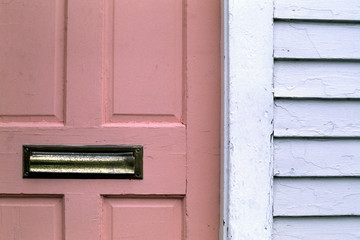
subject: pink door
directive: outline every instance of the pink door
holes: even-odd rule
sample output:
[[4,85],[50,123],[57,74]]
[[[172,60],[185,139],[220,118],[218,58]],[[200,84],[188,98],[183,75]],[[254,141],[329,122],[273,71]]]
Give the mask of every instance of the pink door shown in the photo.
[[[219,51],[220,31],[220,4],[217,0],[0,0],[0,204],[0,239],[35,240],[108,240],[112,239],[151,240],[189,239],[198,240],[218,239],[219,197],[219,129],[220,55]],[[66,179],[22,178],[22,145],[140,145],[144,146],[143,167],[143,179]]]

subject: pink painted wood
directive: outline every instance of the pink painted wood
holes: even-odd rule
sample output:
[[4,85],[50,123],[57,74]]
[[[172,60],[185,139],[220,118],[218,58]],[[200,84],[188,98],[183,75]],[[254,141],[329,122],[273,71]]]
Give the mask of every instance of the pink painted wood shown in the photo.
[[[23,0],[9,1],[3,0],[0,6],[0,62],[0,213],[0,239],[64,239],[68,240],[147,239],[172,239],[205,240],[218,239],[219,191],[220,47],[220,0],[187,1],[183,0],[79,0],[75,1],[57,0]],[[144,180],[93,179],[22,179],[22,148],[25,144],[66,145],[78,145],[139,144],[144,146]]]

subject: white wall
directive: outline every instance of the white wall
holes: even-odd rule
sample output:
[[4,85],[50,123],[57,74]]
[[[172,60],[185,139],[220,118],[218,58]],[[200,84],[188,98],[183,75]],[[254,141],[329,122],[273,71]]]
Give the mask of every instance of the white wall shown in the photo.
[[322,240],[345,240],[360,239],[360,210],[359,205],[360,197],[360,92],[360,0],[256,0],[252,1],[240,0],[223,0],[223,47],[224,51],[223,72],[223,166],[222,227],[219,239],[262,239],[287,240],[291,239]]

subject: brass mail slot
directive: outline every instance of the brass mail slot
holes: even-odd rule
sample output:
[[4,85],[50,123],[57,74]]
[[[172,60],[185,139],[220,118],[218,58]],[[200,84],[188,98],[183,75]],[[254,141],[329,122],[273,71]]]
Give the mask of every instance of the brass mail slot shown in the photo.
[[23,177],[26,178],[126,178],[143,179],[142,169],[143,146],[55,146],[33,145],[27,145],[23,147]]

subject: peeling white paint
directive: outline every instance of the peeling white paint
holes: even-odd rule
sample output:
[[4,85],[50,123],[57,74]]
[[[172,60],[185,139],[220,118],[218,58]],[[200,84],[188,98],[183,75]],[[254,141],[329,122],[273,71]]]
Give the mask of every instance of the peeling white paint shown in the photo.
[[334,20],[360,20],[360,16],[359,14],[360,8],[360,4],[359,0],[315,0],[275,0],[275,18],[290,19],[318,19],[325,20],[323,19]]
[[330,218],[318,217],[307,217],[303,218],[274,218],[274,229],[273,240],[356,240],[360,239],[360,217],[334,217]]
[[275,97],[294,97],[298,98],[302,97],[327,98],[360,98],[360,62],[338,61],[331,62],[327,61],[276,61],[274,67],[274,79]]
[[274,216],[289,216],[293,217],[298,216],[341,216],[360,215],[360,208],[358,207],[360,200],[360,178],[275,178],[274,183]]
[[360,196],[360,149],[360,109],[359,105],[360,93],[360,61],[360,28],[359,19],[360,2],[356,0],[337,1],[333,0],[275,0],[274,49],[275,64],[274,69],[275,104],[274,113],[274,199],[273,240],[341,240],[351,240],[360,239],[359,222],[360,210],[359,206]]
[[[359,100],[360,96],[359,73],[360,46],[359,1],[355,0],[336,1],[332,0],[275,0],[275,27],[273,27],[273,2],[265,0],[246,1],[223,0],[223,29],[224,69],[223,81],[223,150],[224,162],[223,171],[222,222],[224,223],[220,239],[263,240],[314,239],[360,239],[359,217],[351,217],[347,215],[360,215],[358,204],[359,200],[359,180],[353,176],[359,176],[359,159],[360,115]],[[273,114],[274,114],[275,156],[274,203],[275,207],[274,230],[272,234],[272,169],[271,140]],[[274,80],[275,88],[275,105],[272,94],[273,49],[275,60]],[[294,177],[319,177],[323,178],[291,178]]]
[[271,148],[272,144],[273,92],[272,84],[273,62],[273,0],[260,0],[248,1],[224,0],[223,4],[224,38],[224,51],[223,102],[224,136],[223,145],[224,164],[223,171],[223,215],[221,220],[224,224],[219,239],[271,239],[272,225],[272,159]]
[[360,32],[360,25],[355,23],[306,22],[289,22],[281,21],[279,22],[275,22],[274,29],[274,56],[277,58],[288,58],[311,59],[360,59]]
[[330,176],[342,177],[345,176],[360,176],[360,141],[352,138],[348,139],[329,139],[304,139],[300,138],[296,139],[283,138],[276,138],[274,141],[274,175],[286,177],[319,176],[323,177]]
[[296,136],[300,137],[304,136],[325,137],[329,136],[338,137],[360,137],[360,108],[358,100],[312,100],[304,99],[300,100],[278,99],[275,103],[274,120],[275,136]]

